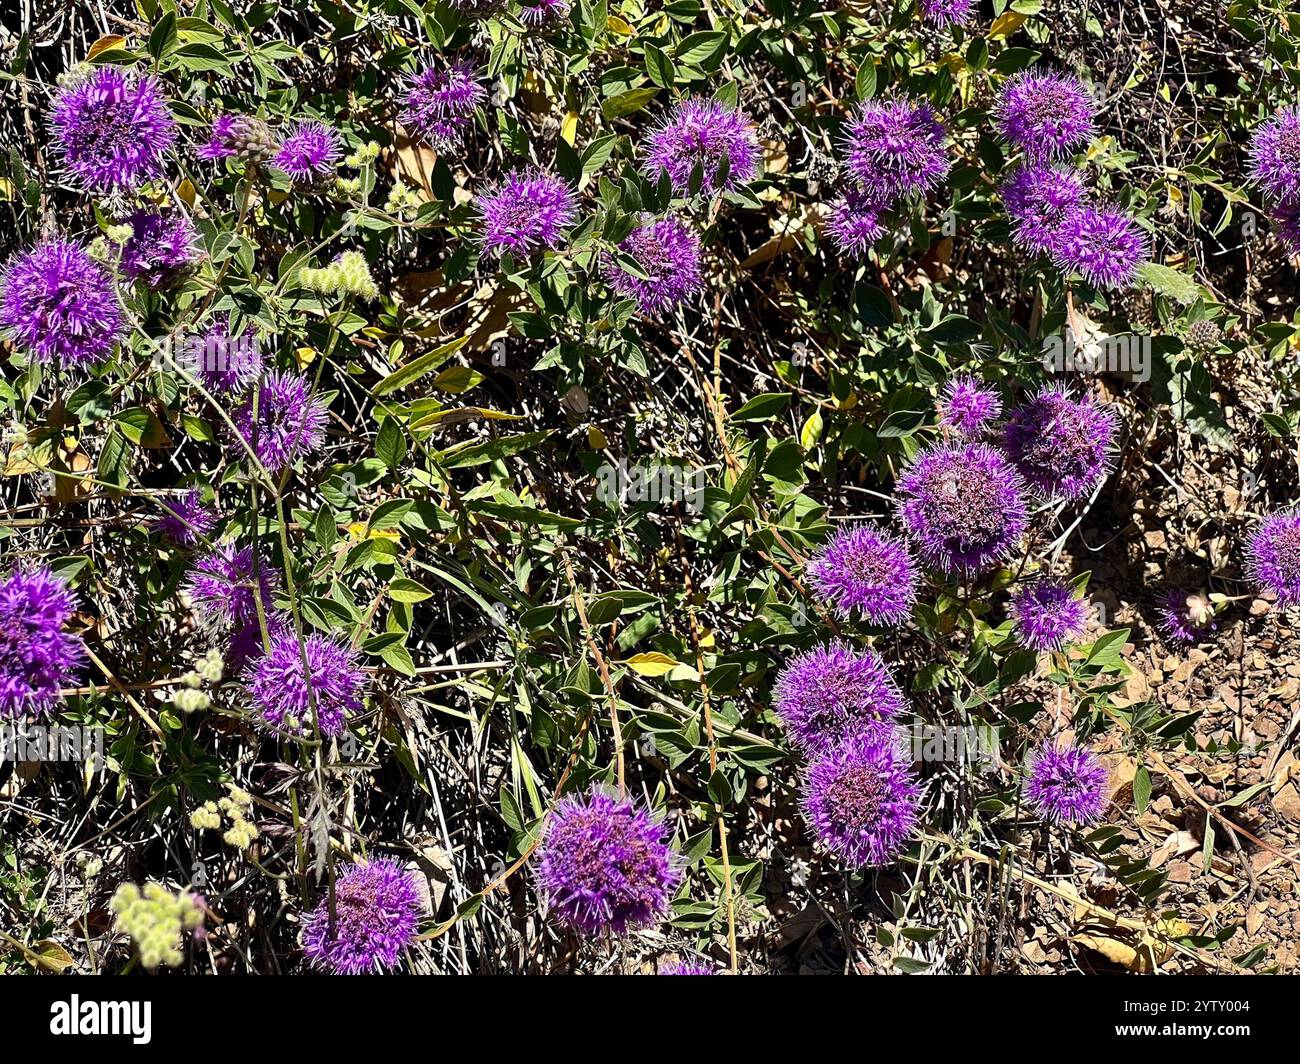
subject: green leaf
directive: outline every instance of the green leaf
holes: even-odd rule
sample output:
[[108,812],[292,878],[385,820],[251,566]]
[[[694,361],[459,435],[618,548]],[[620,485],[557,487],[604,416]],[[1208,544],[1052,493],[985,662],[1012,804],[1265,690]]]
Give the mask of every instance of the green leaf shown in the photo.
[[1195,280],[1182,272],[1155,262],[1147,262],[1138,267],[1138,277],[1145,282],[1159,294],[1188,306],[1204,296],[1205,292]]
[[791,393],[772,392],[759,395],[750,400],[730,416],[731,421],[759,421],[768,419],[776,416],[784,409],[791,397]]
[[408,386],[442,364],[464,345],[468,340],[469,336],[463,336],[432,351],[418,357],[400,368],[385,378],[374,388],[375,396],[383,396]]

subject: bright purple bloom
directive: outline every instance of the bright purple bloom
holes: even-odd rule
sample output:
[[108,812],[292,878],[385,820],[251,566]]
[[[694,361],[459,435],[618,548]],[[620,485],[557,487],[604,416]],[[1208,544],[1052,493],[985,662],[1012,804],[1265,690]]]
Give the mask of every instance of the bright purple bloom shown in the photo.
[[342,138],[337,130],[321,121],[298,121],[290,128],[272,159],[272,164],[299,185],[312,185],[333,174],[342,153]]
[[302,937],[305,957],[317,968],[333,974],[352,975],[383,972],[396,966],[403,952],[415,942],[425,906],[416,876],[395,860],[381,859],[345,867],[336,877],[334,887],[335,919],[331,921],[328,891],[316,909],[303,922]]
[[1088,610],[1084,600],[1076,596],[1072,586],[1063,582],[1051,580],[1038,580],[1024,587],[1012,596],[1009,610],[1019,637],[1024,646],[1035,651],[1058,650],[1066,643],[1077,639],[1085,630]]
[[1274,592],[1278,605],[1284,608],[1300,604],[1300,512],[1290,511],[1271,515],[1258,526],[1251,536],[1247,547],[1249,573],[1262,590]]
[[999,187],[1011,223],[1013,240],[1032,255],[1052,252],[1056,247],[1062,227],[1069,216],[1084,205],[1084,187],[1079,172],[1047,164],[1031,163],[1017,168]]
[[559,247],[565,231],[573,224],[576,214],[576,204],[573,192],[565,181],[534,168],[513,170],[488,191],[478,197],[477,207],[482,225],[481,240],[486,250],[498,254],[506,252],[526,257],[539,247],[553,250]]
[[[263,641],[261,627],[256,618],[231,634],[225,656],[229,670],[233,673],[239,672],[248,664],[264,655],[267,648]],[[267,634],[272,644],[281,636],[292,631],[291,619],[288,614],[272,609],[268,601],[266,605],[266,622]]]
[[124,330],[124,317],[111,280],[103,268],[78,244],[55,237],[12,259],[2,276],[3,298],[0,304],[0,326],[9,331],[15,343],[42,364],[57,362],[72,368],[106,360]]
[[1201,595],[1182,588],[1169,588],[1162,594],[1158,607],[1159,627],[1168,642],[1178,645],[1189,646],[1199,642],[1216,628],[1213,609],[1209,601]]
[[1002,136],[1030,159],[1040,161],[1065,157],[1089,143],[1095,134],[1093,103],[1086,86],[1075,76],[1050,72],[1024,71],[1011,78],[1004,87],[995,110]]
[[845,142],[847,171],[868,199],[882,207],[891,206],[900,198],[929,191],[946,177],[951,164],[945,148],[946,130],[928,103],[913,103],[905,98],[885,101],[868,101],[863,103],[847,127]]
[[926,560],[944,573],[977,572],[1009,556],[1029,524],[1022,477],[1000,451],[983,443],[939,443],[920,453],[899,479],[899,515]]
[[487,98],[486,89],[478,79],[478,71],[473,64],[461,61],[452,63],[445,67],[431,67],[412,78],[408,83],[401,119],[402,123],[420,137],[440,150],[447,150],[459,144],[465,132],[472,126],[474,112]]
[[803,803],[806,816],[823,847],[852,867],[879,866],[892,862],[904,851],[915,832],[920,791],[898,732],[879,730],[853,736],[822,755],[808,767]]
[[536,878],[549,907],[563,923],[591,935],[654,926],[666,910],[683,876],[679,862],[665,840],[667,830],[661,819],[627,800],[596,789],[588,795],[569,795],[556,806],[548,824],[536,868]]
[[197,150],[196,154],[200,158],[211,161],[236,155],[235,139],[238,133],[241,122],[241,116],[229,114],[220,114],[213,120],[209,140]]
[[[239,434],[252,448],[258,459],[268,472],[275,474],[290,466],[298,457],[315,451],[324,441],[328,407],[321,399],[313,395],[311,382],[304,376],[286,372],[274,371],[267,375],[258,391],[256,418],[251,394],[235,414],[234,422]],[[242,454],[243,449],[236,440],[235,445]]]
[[776,709],[794,744],[808,756],[820,755],[852,735],[890,729],[905,708],[905,700],[883,658],[871,648],[857,650],[842,642],[833,642],[812,649],[794,658],[778,676],[775,687]]
[[1131,217],[1118,210],[1085,206],[1068,213],[1061,226],[1051,250],[1054,262],[1063,272],[1080,274],[1094,287],[1129,288],[1136,278],[1138,268],[1150,258],[1149,239],[1144,229]]
[[665,963],[659,967],[657,974],[661,976],[669,975],[678,976],[709,976],[717,974],[713,967],[702,964],[682,961]]
[[1045,744],[1030,760],[1024,794],[1031,808],[1042,818],[1050,821],[1074,824],[1089,824],[1099,819],[1106,808],[1108,775],[1103,765],[1090,750],[1067,743],[1056,745]]
[[612,255],[606,254],[602,260],[607,283],[616,294],[636,300],[643,316],[657,317],[694,295],[701,287],[701,251],[699,239],[688,225],[672,216],[638,226],[619,244],[619,252],[633,260],[643,277],[636,275],[620,264]]
[[678,103],[673,112],[648,134],[644,172],[654,180],[666,174],[677,194],[688,191],[694,169],[701,168],[703,192],[730,191],[758,176],[761,168],[761,153],[752,122],[745,113],[717,100],[694,96]]
[[[210,627],[223,630],[257,621],[256,592],[254,586],[254,555],[252,546],[238,549],[231,542],[216,545],[212,552],[200,558],[186,578],[185,589],[189,594],[193,608],[200,621]],[[264,561],[257,565],[257,585],[263,607],[268,613],[272,608],[272,597],[279,579]]]
[[217,523],[217,516],[213,508],[204,502],[201,491],[195,487],[160,503],[165,515],[154,522],[152,527],[183,546],[194,546],[209,535]]
[[103,193],[132,190],[164,174],[164,158],[176,141],[176,126],[158,82],[150,76],[137,76],[116,66],[101,66],[85,77],[65,85],[55,94],[50,121],[55,152],[60,155],[69,172],[88,190]]
[[808,564],[808,575],[814,589],[839,615],[849,617],[855,609],[872,625],[898,625],[909,616],[916,597],[916,574],[907,545],[901,538],[867,523],[841,528]]
[[365,685],[365,673],[356,665],[356,654],[349,644],[315,633],[305,635],[301,644],[293,630],[273,636],[270,651],[253,661],[246,673],[250,701],[264,722],[280,730],[309,735],[312,727],[312,704],[315,708],[315,719],[322,734],[335,737],[344,731],[347,715],[362,710],[361,694]]
[[238,395],[260,378],[263,370],[263,358],[258,337],[251,328],[238,335],[231,337],[228,314],[215,319],[203,333],[187,338],[184,350],[187,371],[198,377],[204,388],[219,394]]
[[918,10],[924,19],[942,28],[952,25],[965,26],[971,22],[975,13],[975,0],[918,0]]
[[950,379],[937,405],[940,423],[958,436],[969,439],[977,438],[985,432],[989,424],[1002,414],[1002,400],[995,389],[985,387],[981,381],[969,375],[960,375]]
[[1300,108],[1285,107],[1255,130],[1250,147],[1252,179],[1270,196],[1284,206],[1300,203]]
[[527,25],[534,28],[555,25],[567,19],[571,5],[565,0],[520,0],[519,18]]
[[269,130],[264,123],[257,119],[242,115],[220,114],[213,120],[209,140],[197,149],[198,157],[210,161],[237,156],[258,160],[270,158],[278,148],[272,139]]
[[844,193],[830,204],[826,226],[831,239],[842,253],[853,258],[862,258],[886,230],[880,219],[883,208],[868,195],[855,187],[848,187]]
[[1013,410],[1004,428],[1004,448],[1031,488],[1046,497],[1070,500],[1089,494],[1105,477],[1109,471],[1118,420],[1110,408],[1100,404],[1089,394],[1073,399],[1062,385],[1052,385],[1044,388],[1025,404]]
[[198,234],[190,219],[182,212],[165,214],[150,210],[137,212],[127,219],[133,234],[122,247],[122,269],[128,280],[144,280],[148,287],[155,290],[170,284],[181,273],[199,261],[201,257]]
[[14,720],[28,716],[38,719],[50,713],[60,703],[62,688],[75,685],[85,658],[84,645],[80,636],[67,632],[65,628],[75,609],[74,597],[62,581],[45,567],[27,571],[15,571],[0,580],[0,720]]

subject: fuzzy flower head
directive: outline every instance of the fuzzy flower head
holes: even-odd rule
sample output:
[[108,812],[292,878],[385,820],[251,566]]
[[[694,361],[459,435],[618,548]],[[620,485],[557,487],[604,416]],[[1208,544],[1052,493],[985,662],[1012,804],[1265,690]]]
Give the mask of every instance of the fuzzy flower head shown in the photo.
[[477,207],[482,227],[481,238],[485,250],[496,254],[509,253],[526,257],[539,248],[557,250],[565,232],[575,221],[576,204],[573,192],[565,181],[534,168],[513,170],[489,191],[478,197]]
[[1093,286],[1101,288],[1127,288],[1135,284],[1138,268],[1150,259],[1150,241],[1144,229],[1131,217],[1119,210],[1084,206],[1068,213],[1061,225],[1050,250],[1055,263],[1063,272],[1080,274]]
[[459,144],[467,130],[472,126],[475,109],[485,102],[487,93],[473,64],[461,61],[443,67],[432,66],[409,80],[400,117],[404,125],[422,139],[443,152]]
[[1213,606],[1207,597],[1200,593],[1181,588],[1167,588],[1160,599],[1157,609],[1159,619],[1158,627],[1169,643],[1180,646],[1192,646],[1216,629]]
[[342,153],[342,141],[339,132],[331,126],[319,121],[298,121],[290,128],[271,160],[271,164],[300,186],[313,186],[333,174]]
[[[292,464],[298,457],[315,451],[324,441],[328,407],[320,398],[313,396],[311,383],[304,375],[275,371],[266,376],[258,392],[256,413],[251,395],[235,414],[234,422],[240,437],[249,444],[263,466],[272,474],[278,474]],[[233,445],[243,454],[243,447],[236,441]]]
[[1093,104],[1087,87],[1075,76],[1050,72],[1024,71],[1011,78],[1003,89],[996,108],[999,129],[1004,139],[1031,159],[1039,161],[1063,158],[1089,143],[1095,134]]
[[28,571],[15,571],[0,579],[0,720],[13,720],[29,716],[38,719],[50,713],[61,701],[61,689],[76,685],[85,655],[81,638],[64,630],[75,609],[75,600],[63,582],[48,569],[38,568]]
[[869,648],[857,650],[842,642],[833,642],[810,650],[794,658],[778,676],[775,687],[776,709],[794,744],[808,756],[821,754],[853,735],[890,728],[904,710],[905,701],[888,667],[879,654]]
[[328,893],[303,923],[302,937],[305,957],[318,969],[332,974],[351,975],[382,972],[395,967],[404,951],[414,943],[425,908],[416,876],[395,860],[381,859],[345,867],[336,877],[334,887],[334,917],[331,921]]
[[122,270],[129,281],[143,280],[150,289],[164,288],[201,259],[198,234],[189,218],[180,212],[165,215],[156,211],[139,211],[127,219],[133,233],[122,247]]
[[1086,825],[1097,821],[1104,812],[1107,802],[1108,774],[1098,758],[1089,749],[1066,743],[1057,745],[1045,744],[1030,760],[1024,794],[1029,806],[1043,819],[1055,822]]
[[519,0],[519,17],[524,24],[533,28],[546,28],[556,26],[568,18],[571,5],[565,0]]
[[916,574],[907,545],[903,540],[870,524],[863,523],[839,530],[808,564],[808,575],[817,594],[842,616],[849,617],[855,609],[872,625],[892,625],[901,623],[909,616],[916,597]]
[[918,10],[922,18],[942,28],[952,25],[966,26],[973,20],[976,4],[975,0],[918,0]]
[[848,125],[845,140],[847,170],[867,198],[882,206],[890,206],[900,198],[929,191],[946,177],[951,164],[945,148],[946,130],[928,104],[896,99],[885,101],[864,102]]
[[822,846],[852,868],[882,866],[899,858],[915,832],[920,791],[898,734],[879,730],[854,736],[823,754],[808,767],[803,800],[805,814]]
[[633,261],[639,273],[634,273],[609,254],[602,259],[607,284],[618,295],[636,300],[641,313],[648,317],[658,317],[694,295],[701,287],[701,252],[699,239],[687,224],[672,216],[637,226],[619,246],[620,253]]
[[745,113],[717,100],[694,96],[679,103],[670,115],[649,133],[643,171],[655,180],[666,174],[675,192],[681,194],[689,191],[692,174],[698,167],[702,175],[702,191],[709,193],[734,189],[758,176],[761,170],[761,154],[753,124]]
[[243,115],[221,114],[213,120],[208,141],[199,147],[196,153],[199,158],[212,161],[230,157],[239,157],[251,161],[264,161],[271,158],[278,149],[267,126],[261,120]]
[[1015,243],[1029,253],[1036,255],[1054,251],[1067,218],[1081,207],[1084,201],[1083,181],[1078,172],[1049,164],[1031,163],[1017,168],[1000,186],[1000,192],[1012,224],[1012,236]]
[[[252,662],[265,654],[267,647],[263,639],[261,626],[256,618],[231,632],[226,649],[225,658],[232,673],[241,671]],[[272,645],[282,636],[293,631],[290,615],[271,608],[270,604],[266,602],[266,623],[267,637]]]
[[278,729],[306,735],[312,731],[312,704],[321,733],[335,737],[344,731],[347,714],[362,710],[361,694],[365,685],[365,675],[356,664],[355,653],[349,645],[320,634],[306,634],[301,645],[293,631],[274,637],[269,651],[250,665],[247,672],[249,699],[265,723]]
[[1084,631],[1087,619],[1087,604],[1075,595],[1073,587],[1063,581],[1039,580],[1024,587],[1012,597],[1009,610],[1019,637],[1024,646],[1035,651],[1058,650],[1065,644],[1078,638]]
[[1278,605],[1285,608],[1300,604],[1300,510],[1273,514],[1265,519],[1252,534],[1247,547],[1249,573],[1261,590],[1270,591],[1276,595]]
[[1300,108],[1286,107],[1260,126],[1253,135],[1250,147],[1251,178],[1265,193],[1283,205],[1300,203]]
[[1012,411],[1004,429],[1004,447],[1023,477],[1035,491],[1048,498],[1070,500],[1089,495],[1108,474],[1118,424],[1117,418],[1109,408],[1100,404],[1089,394],[1073,399],[1063,386],[1047,386],[1028,402]]
[[129,191],[164,174],[164,159],[176,141],[176,126],[156,80],[149,76],[137,76],[116,66],[100,66],[85,77],[71,81],[55,94],[50,120],[54,150],[72,176],[88,191],[103,193]]
[[884,233],[885,228],[881,221],[882,207],[872,197],[856,187],[849,187],[830,206],[826,223],[826,228],[833,242],[842,254],[855,259],[861,259]]
[[260,378],[263,370],[263,358],[258,337],[252,329],[247,329],[236,337],[231,335],[228,315],[217,318],[201,333],[187,338],[183,351],[187,370],[199,379],[205,388],[217,394],[238,395]]
[[1270,212],[1276,234],[1290,255],[1300,255],[1300,202],[1275,206]]
[[654,926],[666,911],[683,874],[665,838],[667,831],[661,820],[632,802],[595,789],[588,795],[567,796],[556,806],[548,825],[536,868],[537,880],[551,910],[567,925],[591,935],[606,933],[622,934],[628,930]]
[[1022,478],[1000,450],[980,443],[950,443],[934,445],[921,453],[900,477],[898,510],[902,521],[928,563],[946,573],[977,572],[1009,556],[1029,524]]
[[982,382],[969,375],[959,375],[949,381],[937,405],[940,424],[955,434],[966,439],[976,439],[986,431],[989,424],[1000,416],[1002,411],[1002,401],[996,390],[984,386]]
[[160,503],[165,514],[154,523],[153,528],[167,536],[175,542],[184,546],[193,547],[210,534],[217,522],[217,514],[205,501],[199,489],[193,488]]
[[236,625],[255,623],[257,619],[256,595],[259,590],[263,608],[268,611],[272,608],[272,597],[278,582],[276,575],[264,562],[255,565],[253,547],[238,549],[232,544],[225,543],[216,545],[213,551],[199,558],[184,585],[199,621],[212,628],[224,630]]
[[684,961],[670,962],[659,966],[657,974],[662,976],[666,975],[685,976],[709,976],[717,974],[713,967],[703,964]]
[[79,244],[56,237],[13,259],[3,273],[0,303],[0,326],[9,332],[16,344],[41,364],[60,363],[73,368],[99,362],[107,358],[124,330],[124,317],[109,275]]

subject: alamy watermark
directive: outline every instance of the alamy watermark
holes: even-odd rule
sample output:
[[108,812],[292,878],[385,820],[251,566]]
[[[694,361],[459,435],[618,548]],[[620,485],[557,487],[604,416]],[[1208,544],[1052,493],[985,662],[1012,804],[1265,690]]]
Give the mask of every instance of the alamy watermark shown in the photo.
[[668,503],[683,502],[690,512],[699,513],[703,508],[707,477],[704,468],[690,469],[684,465],[669,463],[657,463],[629,465],[624,459],[615,464],[605,463],[597,471],[596,500],[607,503]]
[[0,762],[92,762],[97,771],[104,765],[104,729],[100,727],[6,723],[0,726]]

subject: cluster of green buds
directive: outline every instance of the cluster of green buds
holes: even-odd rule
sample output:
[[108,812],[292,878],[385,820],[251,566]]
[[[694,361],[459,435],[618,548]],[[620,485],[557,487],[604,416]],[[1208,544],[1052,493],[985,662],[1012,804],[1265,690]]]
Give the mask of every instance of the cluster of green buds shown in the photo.
[[142,889],[130,883],[120,885],[110,902],[110,908],[116,915],[119,928],[128,934],[137,946],[142,964],[152,970],[163,964],[174,968],[182,963],[181,936],[183,930],[194,930],[202,924],[205,915],[193,896],[187,890],[175,895],[159,883],[149,882]]
[[418,190],[398,180],[392,187],[385,203],[384,210],[389,214],[405,220],[413,218],[418,212],[424,201]]
[[185,713],[206,710],[211,705],[211,698],[207,692],[202,689],[205,684],[214,685],[220,682],[223,674],[224,662],[220,651],[214,648],[196,663],[194,670],[182,677],[183,686],[174,697],[173,702],[177,709]]
[[108,226],[103,235],[95,238],[87,247],[87,252],[91,258],[105,264],[111,264],[115,261],[120,249],[134,234],[133,226],[125,223]]
[[216,801],[207,801],[190,815],[191,825],[198,830],[221,830],[224,820],[230,822],[222,837],[226,843],[242,851],[247,849],[258,836],[259,832],[256,826],[249,818],[252,808],[252,798],[247,792],[231,784],[227,784],[228,795]]
[[345,158],[344,163],[348,167],[359,169],[370,165],[380,154],[381,146],[373,140],[368,142],[355,152]]
[[341,254],[328,266],[321,268],[304,267],[299,274],[299,280],[307,288],[322,295],[350,296],[359,300],[372,300],[378,298],[379,290],[363,254],[358,251],[349,251]]

